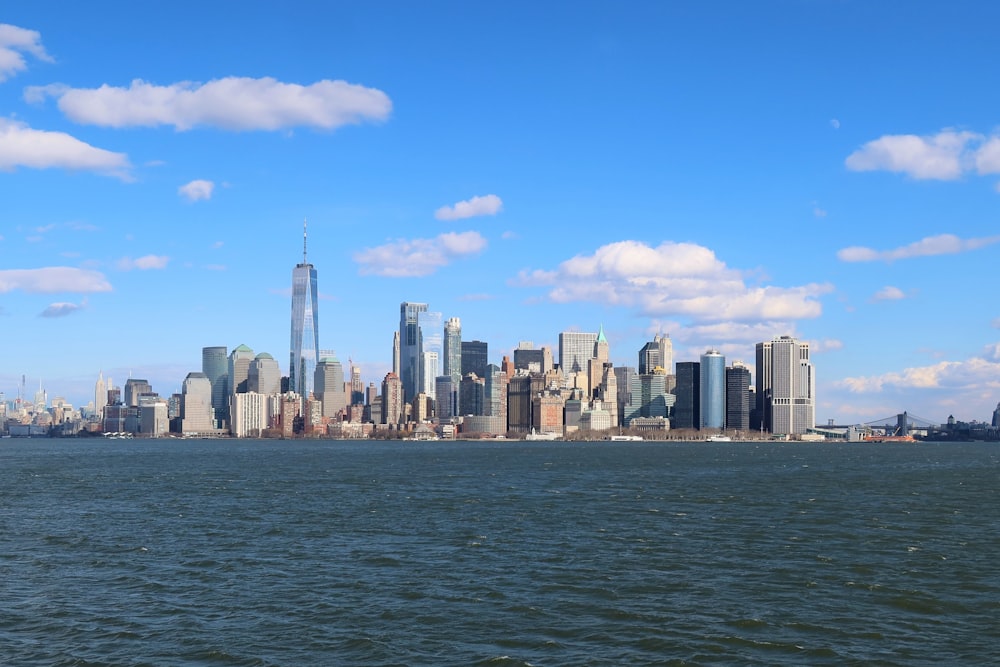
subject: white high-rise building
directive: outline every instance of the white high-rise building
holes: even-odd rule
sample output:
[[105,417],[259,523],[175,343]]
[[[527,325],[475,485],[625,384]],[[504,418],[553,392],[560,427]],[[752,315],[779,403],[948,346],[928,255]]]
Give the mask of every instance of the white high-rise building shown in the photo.
[[757,405],[765,429],[774,434],[802,434],[815,426],[815,381],[814,370],[810,360],[808,343],[800,342],[790,336],[782,336],[756,345]]
[[568,332],[560,332],[559,337],[559,357],[560,371],[565,379],[576,373],[586,373],[588,369],[588,361],[596,356],[596,345],[598,337],[598,333]]
[[263,431],[269,427],[270,423],[269,400],[269,395],[253,392],[234,394],[231,412],[231,432],[236,437],[260,437]]

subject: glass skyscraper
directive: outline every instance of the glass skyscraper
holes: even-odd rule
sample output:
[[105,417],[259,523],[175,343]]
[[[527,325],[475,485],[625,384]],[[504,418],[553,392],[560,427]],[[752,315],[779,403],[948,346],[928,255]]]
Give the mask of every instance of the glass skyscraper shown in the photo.
[[401,302],[400,307],[400,324],[399,339],[400,369],[399,378],[401,382],[403,395],[402,399],[404,403],[410,402],[419,393],[420,381],[420,366],[422,359],[423,343],[419,320],[420,313],[426,313],[428,309],[427,304],[423,303]]
[[317,270],[307,261],[306,228],[304,224],[303,233],[303,261],[293,269],[292,286],[291,331],[289,375],[289,390],[297,393],[306,399],[313,390],[315,369],[319,350],[318,331],[318,297]]
[[726,406],[725,357],[716,350],[709,350],[700,357],[700,429],[721,429],[725,428]]

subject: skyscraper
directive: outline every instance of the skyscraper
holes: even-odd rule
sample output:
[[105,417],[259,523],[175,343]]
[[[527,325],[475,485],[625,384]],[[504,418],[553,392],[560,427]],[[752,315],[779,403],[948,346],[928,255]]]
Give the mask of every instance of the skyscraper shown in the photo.
[[756,344],[757,390],[756,394],[758,410],[762,416],[764,428],[772,433],[791,435],[804,433],[815,426],[815,380],[813,367],[809,359],[809,345],[798,341],[790,336],[779,336],[768,342]]
[[404,403],[410,402],[419,393],[420,366],[423,345],[419,322],[420,313],[427,312],[428,305],[424,303],[401,302],[400,307],[400,328],[399,332],[400,344],[400,368],[399,379],[402,385]]
[[281,375],[278,363],[270,354],[263,352],[257,355],[248,367],[247,391],[268,395],[280,394],[281,390]]
[[746,431],[750,428],[750,369],[740,361],[734,361],[732,366],[726,369],[726,428],[731,430]]
[[698,429],[700,422],[700,362],[677,362],[675,366],[676,376],[674,418],[671,423],[671,427],[675,429]]
[[425,311],[418,314],[418,321],[421,337],[422,345],[419,369],[418,393],[422,392],[432,398],[436,397],[435,383],[436,377],[441,374],[440,365],[443,354],[443,331],[442,324],[443,316],[441,312],[433,311]]
[[462,341],[461,346],[461,365],[463,378],[470,373],[474,373],[478,378],[485,378],[488,373],[487,369],[488,363],[488,343],[476,340],[474,341]]
[[228,367],[227,348],[223,346],[210,346],[202,348],[202,374],[209,380],[211,388],[211,404],[216,422],[215,426],[219,428],[219,423],[227,420],[229,391],[228,386]]
[[700,429],[723,429],[725,425],[726,408],[725,403],[726,392],[725,375],[725,357],[716,350],[709,350],[700,356]]
[[245,393],[248,391],[249,366],[255,358],[252,349],[245,345],[241,344],[234,349],[230,354],[228,358],[228,366],[229,386],[230,394]]
[[317,270],[307,261],[307,229],[304,221],[303,232],[303,261],[293,269],[292,282],[291,330],[289,377],[289,389],[307,399],[312,391],[319,347],[318,324],[318,295]]
[[595,356],[595,347],[598,337],[598,333],[568,332],[560,332],[559,337],[559,358],[560,370],[564,378],[569,378],[571,374],[588,371],[588,360]]
[[138,407],[140,404],[140,396],[143,394],[152,394],[152,389],[150,383],[144,379],[129,378],[126,382],[124,389],[124,404],[131,407]]
[[183,433],[200,433],[212,431],[215,427],[212,413],[213,409],[212,402],[214,391],[209,377],[203,372],[190,372],[182,384],[182,397],[181,410],[182,424],[181,428]]
[[443,374],[451,376],[455,385],[459,382],[462,374],[461,359],[461,342],[462,332],[460,319],[456,316],[447,320],[444,326],[443,355]]
[[99,374],[99,378],[95,385],[94,409],[97,416],[102,416],[104,406],[107,405],[107,386],[104,380],[102,370]]
[[334,357],[323,357],[317,365],[315,373],[314,390],[316,398],[322,405],[322,415],[326,417],[334,417],[347,406],[347,398],[345,392],[344,374],[341,363]]

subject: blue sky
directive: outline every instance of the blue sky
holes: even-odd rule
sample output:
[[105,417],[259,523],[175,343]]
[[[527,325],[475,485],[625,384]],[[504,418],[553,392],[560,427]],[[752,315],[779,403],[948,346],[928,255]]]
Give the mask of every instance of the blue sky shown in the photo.
[[419,301],[463,323],[463,338],[485,340],[496,363],[523,339],[555,347],[559,331],[605,329],[614,363],[636,365],[638,348],[658,330],[672,335],[676,360],[694,360],[710,346],[752,365],[754,343],[787,333],[812,343],[817,379],[817,421],[866,422],[905,410],[931,421],[989,419],[1000,398],[1000,308],[990,294],[1000,251],[1000,141],[995,29],[1000,11],[994,3],[876,3],[845,0],[768,2],[508,3],[17,2],[0,10],[0,122],[0,391],[13,398],[21,376],[80,406],[90,400],[99,370],[121,385],[129,375],[146,378],[163,395],[176,391],[207,345],[247,346],[274,355],[287,373],[291,269],[301,258],[302,220],[309,219],[309,257],[320,273],[320,346],[361,366],[366,384],[388,371],[401,300]]

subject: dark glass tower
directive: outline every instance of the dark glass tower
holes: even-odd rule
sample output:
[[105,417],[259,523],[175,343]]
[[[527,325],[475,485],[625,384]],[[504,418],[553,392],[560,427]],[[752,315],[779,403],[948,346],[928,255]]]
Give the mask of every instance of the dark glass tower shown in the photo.
[[313,390],[314,377],[319,346],[318,339],[318,299],[317,270],[307,261],[306,226],[304,222],[303,233],[303,261],[293,269],[292,283],[291,332],[289,373],[289,389],[307,398]]

